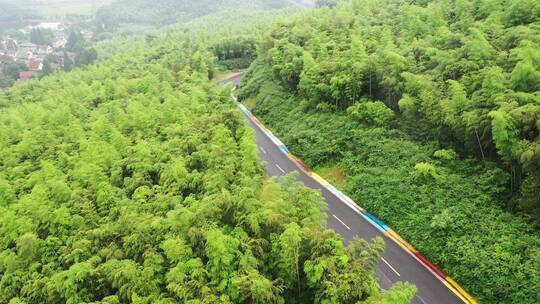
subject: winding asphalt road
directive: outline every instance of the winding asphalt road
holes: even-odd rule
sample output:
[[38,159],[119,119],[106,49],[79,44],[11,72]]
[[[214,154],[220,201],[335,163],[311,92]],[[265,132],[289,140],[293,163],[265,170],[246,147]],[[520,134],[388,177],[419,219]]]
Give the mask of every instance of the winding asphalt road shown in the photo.
[[[268,176],[282,176],[297,171],[299,175],[298,179],[307,186],[321,191],[328,205],[328,227],[334,230],[342,236],[346,242],[357,236],[369,240],[377,236],[381,237],[385,240],[386,248],[383,257],[379,263],[376,275],[382,289],[387,289],[400,280],[415,284],[418,290],[417,294],[411,303],[416,304],[448,304],[465,303],[429,271],[407,252],[354,211],[328,190],[303,171],[280,150],[266,135],[260,128],[249,119],[247,119],[249,126],[255,131],[257,144],[259,149],[260,161],[266,163]],[[243,75],[236,75],[225,82],[231,82],[236,86],[241,80]]]

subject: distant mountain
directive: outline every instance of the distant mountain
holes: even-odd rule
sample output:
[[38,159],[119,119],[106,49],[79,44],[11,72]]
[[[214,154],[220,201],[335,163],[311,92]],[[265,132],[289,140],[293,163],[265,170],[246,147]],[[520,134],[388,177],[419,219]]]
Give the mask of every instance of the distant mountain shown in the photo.
[[313,1],[309,0],[201,0],[196,1],[188,0],[118,0],[108,5],[104,6],[99,9],[97,15],[98,20],[110,28],[123,24],[130,23],[156,25],[163,25],[170,24],[180,21],[187,21],[223,10],[240,9],[262,10],[271,9],[278,9],[290,6],[295,6],[308,7],[313,5]]
[[35,15],[33,11],[26,9],[17,3],[17,1],[9,0],[0,0],[0,30],[11,27],[13,25],[18,24],[21,20],[26,18],[30,18]]

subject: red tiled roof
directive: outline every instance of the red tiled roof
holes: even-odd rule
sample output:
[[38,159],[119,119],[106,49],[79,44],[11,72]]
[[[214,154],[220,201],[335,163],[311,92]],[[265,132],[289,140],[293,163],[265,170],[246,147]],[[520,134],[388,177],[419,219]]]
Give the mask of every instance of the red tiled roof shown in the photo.
[[21,81],[25,81],[29,79],[33,74],[35,72],[31,71],[24,71],[19,73],[19,78]]
[[42,60],[40,59],[33,59],[35,60],[31,60],[28,65],[29,70],[39,70],[41,63],[42,65]]

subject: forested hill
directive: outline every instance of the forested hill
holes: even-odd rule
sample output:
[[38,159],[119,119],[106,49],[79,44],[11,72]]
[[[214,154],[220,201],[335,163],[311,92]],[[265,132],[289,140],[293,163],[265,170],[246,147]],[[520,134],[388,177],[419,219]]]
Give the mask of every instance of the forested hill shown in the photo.
[[399,283],[387,291],[380,291],[375,276],[375,269],[385,243],[379,238],[370,243],[356,238],[346,247],[341,237],[326,228],[326,206],[320,194],[300,185],[292,177],[269,181],[258,163],[254,135],[229,97],[230,88],[220,88],[209,81],[213,59],[211,51],[191,42],[191,34],[168,32],[160,36],[128,40],[120,52],[97,64],[19,84],[0,94],[0,250],[0,304],[42,303],[47,304],[70,303],[202,304],[227,303],[334,303],[407,304],[415,293],[415,286]]
[[160,25],[164,25],[182,21],[186,21],[218,12],[228,10],[236,10],[234,11],[246,10],[251,11],[273,9],[278,9],[290,6],[305,6],[309,4],[310,0],[201,0],[194,1],[190,0],[116,0],[112,4],[102,7],[98,11],[97,16],[98,20],[109,28],[117,26],[123,23]]
[[[382,124],[404,130],[420,141],[435,141],[442,147],[454,149],[461,156],[496,162],[512,175],[507,185],[510,198],[508,206],[511,210],[521,210],[540,217],[540,155],[538,135],[540,115],[540,1],[509,1],[495,0],[461,1],[437,0],[415,5],[402,1],[354,0],[352,6],[345,5],[332,11],[324,10],[317,12],[320,22],[314,17],[302,18],[279,24],[271,33],[270,39],[263,44],[266,59],[270,61],[274,74],[287,89],[305,100],[304,109],[354,112],[360,122],[371,123],[370,118],[363,117],[365,111],[391,109],[398,119],[382,120]],[[385,104],[374,104],[378,100]]]
[[336,182],[362,206],[392,226],[484,303],[540,303],[540,154],[540,2],[533,0],[443,0],[423,1],[379,0],[355,0],[351,1],[318,1],[327,7],[276,22],[266,34],[259,48],[259,56],[239,91],[240,97],[266,125],[279,135],[292,151],[327,178]]

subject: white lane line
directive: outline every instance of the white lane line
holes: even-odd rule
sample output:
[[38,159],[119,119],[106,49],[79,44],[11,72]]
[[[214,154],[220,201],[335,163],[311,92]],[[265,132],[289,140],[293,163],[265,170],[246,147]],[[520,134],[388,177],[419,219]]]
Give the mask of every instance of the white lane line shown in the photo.
[[382,261],[394,272],[398,275],[396,276],[400,276],[399,272],[397,272],[395,268],[390,265],[390,264],[387,260],[382,257],[381,256]]
[[281,172],[285,174],[286,172],[277,164],[274,165],[281,171]]
[[[395,273],[399,276],[402,276],[396,270],[395,268],[390,265],[390,263],[383,258],[381,256],[381,258],[386,265]],[[351,230],[352,229],[348,226],[336,216],[332,214],[334,218],[344,225],[347,229]],[[384,272],[380,272],[388,282],[393,283]],[[422,303],[426,304],[426,303],[423,298],[422,298],[418,295],[416,295],[416,299],[417,297]],[[284,173],[286,172],[279,166],[280,165],[275,164],[278,169]],[[267,154],[267,152],[261,147],[260,146],[261,151],[265,154]],[[262,131],[259,127],[254,124],[255,127],[262,132]],[[346,203],[345,204],[350,207],[350,205]],[[344,201],[340,199],[340,201],[342,201],[343,202]],[[354,208],[351,209],[355,210]]]
[[335,215],[333,214],[331,215],[337,220],[349,230],[351,230],[351,228],[347,225],[340,219]]
[[416,296],[422,303],[427,304],[419,295],[416,295]]

